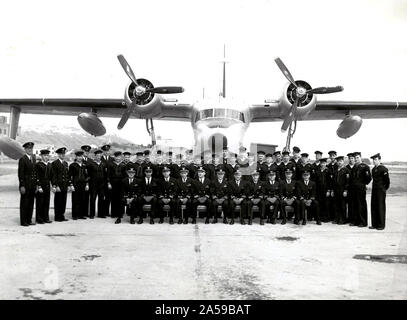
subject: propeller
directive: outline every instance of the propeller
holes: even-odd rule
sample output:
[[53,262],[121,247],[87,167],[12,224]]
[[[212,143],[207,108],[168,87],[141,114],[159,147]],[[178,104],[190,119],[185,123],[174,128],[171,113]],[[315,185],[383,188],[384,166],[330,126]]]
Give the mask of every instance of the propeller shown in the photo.
[[344,88],[341,86],[329,87],[305,88],[296,82],[291,74],[288,69],[278,56],[275,60],[277,65],[284,75],[289,82],[294,86],[295,90],[295,100],[291,107],[289,112],[286,116],[281,127],[281,131],[284,132],[289,128],[292,122],[295,118],[296,112],[298,107],[301,106],[301,99],[305,97],[309,94],[309,95],[316,94],[322,94],[333,93],[343,91]]
[[[127,61],[121,53],[117,57],[122,67],[127,75],[134,84],[136,89],[134,91],[136,96],[143,98],[142,96],[149,93],[156,94],[170,94],[181,93],[185,91],[182,87],[172,86],[156,87],[146,88],[142,81],[138,82],[136,77],[133,71]],[[118,129],[122,129],[128,120],[138,103],[132,102],[131,104],[127,104],[127,108],[122,115],[122,116],[117,127]]]

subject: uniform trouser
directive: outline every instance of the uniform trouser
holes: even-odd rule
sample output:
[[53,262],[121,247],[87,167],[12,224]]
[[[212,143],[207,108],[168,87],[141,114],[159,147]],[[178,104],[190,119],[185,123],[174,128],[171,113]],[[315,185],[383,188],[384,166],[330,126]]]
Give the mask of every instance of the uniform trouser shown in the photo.
[[343,197],[343,190],[336,190],[334,191],[335,211],[335,217],[334,221],[338,223],[346,223],[346,203],[347,197]]
[[226,218],[229,212],[230,202],[229,204],[229,199],[225,198],[222,203],[221,206],[218,202],[217,199],[213,199],[211,202],[211,208],[213,217],[217,219],[218,218],[220,218],[220,212],[218,212],[218,206],[220,205],[222,208],[224,218]]
[[[240,219],[243,219],[247,217],[248,201],[247,199],[243,198],[243,199],[240,204]],[[235,217],[235,209],[237,205],[233,199],[230,202],[230,214],[232,219],[236,218]]]
[[[176,213],[177,217],[180,219],[188,219],[188,218],[191,214],[191,206],[192,204],[190,199],[185,197],[186,198],[179,198],[179,200],[177,204]],[[182,211],[181,207],[184,204],[186,207]],[[187,200],[184,200],[185,199]]]
[[353,210],[352,197],[352,192],[349,187],[348,193],[346,198],[347,214],[346,222],[351,223],[353,222],[354,218]]
[[[166,198],[171,200],[166,204],[170,206],[169,217],[172,219],[174,217],[176,210],[177,209],[179,205],[178,206],[179,199],[177,198]],[[165,198],[159,198],[158,201],[157,207],[158,211],[157,210],[158,216],[161,219],[165,218],[164,217],[164,210],[163,208],[166,203],[164,203],[164,200]]]
[[[144,198],[146,197],[141,197],[139,201],[140,209],[140,218],[142,218],[146,217],[145,211],[144,213],[142,207],[147,204],[151,205],[150,218],[153,219],[154,219],[156,215],[157,205],[157,199],[155,196],[151,198],[152,199],[148,201]],[[146,196],[149,197],[151,196]]]
[[374,188],[376,187],[372,188],[371,201],[371,212],[372,226],[375,228],[385,228],[386,206],[386,190],[383,188]]
[[[265,207],[265,201],[262,199],[258,198],[254,198],[247,201],[247,209],[248,217],[249,219],[253,219],[253,207],[254,205],[258,206],[259,210],[260,219],[264,219]],[[253,200],[259,200],[256,205]]]
[[357,214],[358,210],[358,206],[356,194],[356,190],[355,190],[354,186],[351,186],[348,191],[348,221],[353,224],[358,224],[358,218]]
[[99,217],[103,217],[105,216],[104,205],[104,188],[102,187],[91,187],[89,193],[89,214],[90,218],[95,216],[96,208],[96,198],[97,200],[97,216]]
[[108,216],[110,213],[110,208],[112,200],[112,190],[106,187],[104,190],[103,210],[103,214],[104,216]]
[[86,216],[87,212],[86,194],[85,189],[86,188],[82,187],[74,186],[76,191],[72,192],[72,218],[78,218]]
[[120,183],[110,183],[112,184],[111,195],[111,216],[117,218],[122,217],[124,212],[124,208],[122,200],[121,189]]
[[329,203],[330,197],[327,197],[326,194],[326,190],[325,192],[321,192],[318,194],[317,195],[317,200],[319,204],[320,208],[320,216],[321,220],[325,222],[329,220],[330,218],[329,207]]
[[192,218],[196,218],[197,214],[197,209],[198,205],[202,205],[206,206],[206,218],[209,219],[212,213],[211,206],[211,202],[209,198],[205,198],[207,199],[203,202],[200,202],[197,198],[192,200],[192,206],[191,204],[192,209],[191,216]]
[[32,223],[32,219],[34,206],[35,190],[33,190],[26,188],[26,190],[25,195],[21,194],[20,199],[20,225]]
[[50,197],[50,188],[43,188],[42,187],[43,191],[42,193],[38,192],[36,194],[36,221],[39,222],[44,222],[49,221],[49,217]]
[[333,197],[331,196],[328,197],[328,203],[329,219],[330,221],[334,221],[335,219],[335,191]]
[[295,221],[299,221],[301,217],[300,214],[301,216],[300,204],[298,200],[294,200],[291,205],[287,204],[287,200],[282,200],[281,205],[281,215],[284,222],[287,218],[287,215],[285,207],[287,206],[292,206],[294,210],[294,216]]
[[65,218],[64,216],[66,208],[67,196],[67,191],[62,191],[60,192],[55,192],[54,197],[54,208],[55,216],[54,218],[56,221],[61,220]]
[[358,185],[360,186],[355,186],[354,201],[355,205],[355,219],[356,224],[360,225],[367,226],[367,212],[366,191],[366,186],[364,185]]
[[[319,202],[316,200],[311,200],[311,202],[310,206],[306,206],[305,201],[307,200],[301,200],[299,206],[300,204],[300,215],[299,219],[302,219],[303,221],[307,221],[308,215],[311,214],[312,214],[317,222],[320,221],[320,211]],[[308,210],[307,211],[307,212],[304,211]]]
[[90,215],[90,206],[89,208],[90,202],[90,191],[84,191],[84,200],[85,204],[84,205],[85,211],[84,216],[85,216],[89,217]]
[[[124,205],[126,209],[126,213],[132,218],[130,219],[134,219],[139,215],[140,207],[140,202],[138,197],[134,198],[133,199],[129,204],[127,204],[127,200],[124,200]],[[121,216],[119,217],[122,218],[123,218],[124,213],[124,209]]]
[[[280,206],[280,202],[277,198],[272,204],[272,202],[266,199],[264,201],[265,212],[265,216],[269,217],[268,218],[268,219],[273,220],[277,219],[278,209],[279,211]],[[272,213],[270,206],[273,206]],[[272,198],[271,196],[270,198]]]

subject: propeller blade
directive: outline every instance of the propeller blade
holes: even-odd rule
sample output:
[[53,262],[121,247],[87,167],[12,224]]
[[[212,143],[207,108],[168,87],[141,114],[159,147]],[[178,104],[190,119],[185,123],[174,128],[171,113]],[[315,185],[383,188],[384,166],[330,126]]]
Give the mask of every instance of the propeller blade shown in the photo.
[[180,93],[184,92],[184,88],[182,87],[154,87],[156,88],[147,89],[146,92],[150,92],[160,94],[169,94]]
[[277,57],[275,60],[275,61],[279,68],[283,73],[289,82],[292,83],[297,89],[297,86],[293,77],[286,66],[285,65],[280,58]]
[[319,87],[308,90],[307,93],[316,94],[323,94],[339,92],[343,91],[345,89],[341,86],[338,86],[334,87]]
[[285,132],[291,124],[295,117],[299,101],[299,98],[297,97],[296,101],[293,103],[289,113],[288,114],[284,120],[281,129],[282,132]]
[[130,116],[134,109],[134,105],[132,103],[131,105],[127,107],[127,108],[123,114],[117,127],[119,130],[122,129],[128,120]]
[[131,80],[133,82],[137,85],[138,85],[136,78],[130,66],[126,60],[123,55],[119,54],[117,57],[122,67],[126,73],[127,75]]

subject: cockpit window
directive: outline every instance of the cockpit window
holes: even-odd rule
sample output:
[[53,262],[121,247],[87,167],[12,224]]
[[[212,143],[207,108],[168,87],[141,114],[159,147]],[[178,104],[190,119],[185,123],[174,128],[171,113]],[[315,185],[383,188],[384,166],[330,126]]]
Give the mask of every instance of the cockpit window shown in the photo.
[[204,120],[204,119],[216,117],[217,118],[225,118],[237,120],[244,122],[245,121],[243,113],[236,110],[230,109],[218,108],[214,108],[216,109],[205,109],[198,112],[195,121]]

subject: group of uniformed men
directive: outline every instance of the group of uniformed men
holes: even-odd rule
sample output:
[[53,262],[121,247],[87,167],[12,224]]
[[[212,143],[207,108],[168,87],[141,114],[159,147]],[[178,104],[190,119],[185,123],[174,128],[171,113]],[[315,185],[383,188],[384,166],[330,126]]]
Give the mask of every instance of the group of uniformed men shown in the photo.
[[216,223],[223,215],[223,223],[234,224],[236,216],[241,224],[252,224],[254,212],[259,215],[261,226],[265,222],[275,224],[278,217],[283,225],[294,216],[294,224],[304,224],[313,219],[319,225],[324,222],[363,227],[367,226],[366,186],[373,180],[371,211],[373,229],[383,230],[385,226],[385,198],[390,182],[387,168],[381,164],[381,154],[372,155],[374,166],[372,170],[362,160],[360,152],[349,153],[346,167],[343,156],[337,156],[336,151],[328,151],[329,158],[323,158],[321,151],[315,151],[315,161],[310,164],[309,155],[294,146],[292,157],[288,151],[269,153],[258,151],[256,160],[254,154],[241,147],[238,154],[231,154],[225,147],[222,155],[193,156],[193,150],[188,150],[185,156],[177,154],[174,162],[172,152],[156,152],[154,164],[150,159],[150,151],[137,152],[135,162],[130,161],[131,153],[117,151],[110,155],[110,144],[93,151],[93,157],[88,157],[92,147],[85,145],[76,152],[74,161],[69,166],[65,158],[67,149],[63,147],[56,150],[59,159],[49,162],[49,150],[40,150],[40,162],[33,154],[34,143],[28,142],[23,145],[27,153],[19,161],[18,174],[21,197],[20,208],[21,226],[32,225],[34,199],[36,203],[36,223],[49,223],[50,193],[54,193],[55,222],[67,221],[65,214],[68,191],[72,193],[72,220],[82,219],[109,216],[116,218],[115,223],[120,223],[125,213],[130,216],[130,223],[141,224],[148,214],[150,223],[154,225],[154,219],[159,217],[159,223],[163,223],[165,214],[169,216],[169,223],[187,224],[190,220],[194,225],[198,216],[203,216],[206,223]]

